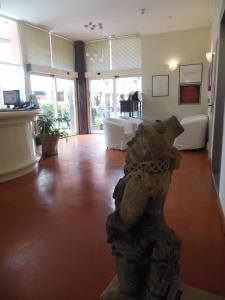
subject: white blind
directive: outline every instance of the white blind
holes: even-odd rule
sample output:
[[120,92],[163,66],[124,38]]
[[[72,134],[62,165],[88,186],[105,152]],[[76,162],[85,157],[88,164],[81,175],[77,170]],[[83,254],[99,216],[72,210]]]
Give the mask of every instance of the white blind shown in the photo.
[[52,55],[52,59],[53,67],[55,68],[67,70],[74,70],[74,47],[73,42],[52,34],[51,37]]
[[23,22],[19,22],[19,29],[21,40],[21,46],[22,50],[23,62],[26,64],[34,64],[47,66],[51,66],[51,62],[50,45],[49,33],[47,32],[29,25]]
[[141,38],[139,37],[128,37],[124,38],[113,39],[111,42],[112,67],[113,70],[128,69],[132,69],[141,68]]
[[86,50],[86,63],[87,71],[90,72],[106,71],[110,70],[110,58],[109,41],[107,40],[103,40],[105,41],[87,42],[85,46]]

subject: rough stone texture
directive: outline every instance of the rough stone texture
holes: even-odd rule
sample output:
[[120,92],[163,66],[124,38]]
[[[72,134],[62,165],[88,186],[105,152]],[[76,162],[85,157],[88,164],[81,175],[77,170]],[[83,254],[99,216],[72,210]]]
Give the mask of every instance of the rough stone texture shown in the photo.
[[[168,294],[166,300],[172,300],[170,299],[181,300],[225,300],[225,298],[220,296],[215,295],[208,292],[191,287],[183,284],[179,284],[179,282],[175,282]],[[115,276],[113,279],[105,290],[102,294],[100,298],[100,300],[138,300],[138,298],[134,298],[125,296],[125,295],[120,292],[118,279]]]
[[118,181],[113,194],[116,208],[114,212],[108,216],[106,225],[108,238],[108,242],[112,244],[112,253],[116,259],[116,267],[119,285],[112,293],[110,300],[116,299],[133,300],[163,300],[167,298],[170,289],[179,276],[180,240],[165,222],[163,214],[163,207],[170,183],[173,170],[178,168],[180,157],[178,151],[172,146],[175,138],[184,131],[182,127],[175,117],[171,118],[162,122],[151,125],[140,125],[134,139],[128,143],[128,148],[124,170],[125,176]]
[[[137,300],[140,298],[125,295],[120,291],[118,278],[116,277],[113,278],[113,279],[105,290],[102,294],[100,298],[100,300]],[[181,298],[178,298],[181,293],[179,289],[181,287],[180,286],[179,282],[175,280],[173,285],[170,289],[168,294],[167,295],[166,300],[174,300],[174,299],[178,300]],[[177,295],[177,299],[176,297]]]

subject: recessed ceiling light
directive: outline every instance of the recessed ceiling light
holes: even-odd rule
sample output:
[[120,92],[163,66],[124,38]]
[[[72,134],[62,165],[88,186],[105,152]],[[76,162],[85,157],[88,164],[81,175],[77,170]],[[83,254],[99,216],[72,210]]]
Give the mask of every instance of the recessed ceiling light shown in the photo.
[[146,11],[146,8],[141,8],[141,15],[144,15]]

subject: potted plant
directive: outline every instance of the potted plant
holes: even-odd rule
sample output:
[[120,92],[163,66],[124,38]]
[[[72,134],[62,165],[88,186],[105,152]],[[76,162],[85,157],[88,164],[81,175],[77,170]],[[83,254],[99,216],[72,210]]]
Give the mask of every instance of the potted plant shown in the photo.
[[59,126],[61,122],[65,121],[69,128],[69,124],[67,119],[63,118],[55,118],[50,115],[41,115],[37,121],[38,135],[41,141],[42,147],[42,155],[43,157],[47,157],[55,155],[58,153],[57,149],[59,138],[67,138],[68,134],[67,132],[60,129]]

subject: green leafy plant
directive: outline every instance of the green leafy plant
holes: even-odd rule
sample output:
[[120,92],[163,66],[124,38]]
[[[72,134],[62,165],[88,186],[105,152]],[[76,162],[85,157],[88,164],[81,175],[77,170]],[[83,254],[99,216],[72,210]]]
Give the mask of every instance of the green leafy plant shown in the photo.
[[66,122],[69,129],[69,122],[67,119],[63,118],[55,118],[49,115],[40,115],[38,121],[37,120],[38,133],[39,137],[40,137],[57,136],[63,138],[67,138],[68,134],[66,131],[60,129],[59,127],[61,122]]
[[64,103],[58,102],[57,108],[58,112],[58,117],[62,118],[66,120],[70,121],[70,112],[69,107],[67,103]]
[[54,118],[54,115],[53,110],[54,112],[53,104],[49,103],[43,103],[45,104],[41,104],[41,109],[44,114],[45,115],[50,116],[48,117]]

